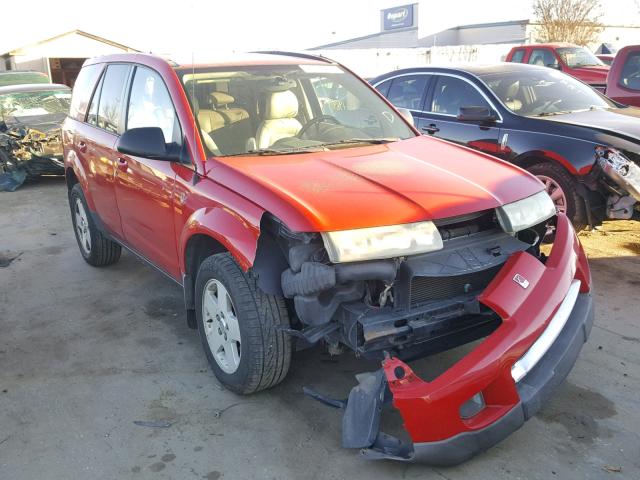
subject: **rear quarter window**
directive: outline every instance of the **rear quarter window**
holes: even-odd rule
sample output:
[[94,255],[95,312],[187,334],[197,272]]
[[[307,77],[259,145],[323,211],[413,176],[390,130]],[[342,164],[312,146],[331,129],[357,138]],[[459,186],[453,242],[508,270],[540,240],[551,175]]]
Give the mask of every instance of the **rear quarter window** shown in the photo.
[[92,93],[104,64],[94,64],[85,66],[81,69],[74,85],[69,116],[80,121],[84,121],[85,116]]

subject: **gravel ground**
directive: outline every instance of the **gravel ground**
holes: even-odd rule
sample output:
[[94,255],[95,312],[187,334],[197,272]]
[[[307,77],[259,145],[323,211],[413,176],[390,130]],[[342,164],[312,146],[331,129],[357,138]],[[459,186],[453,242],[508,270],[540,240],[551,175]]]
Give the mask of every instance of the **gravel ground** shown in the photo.
[[[242,399],[221,388],[208,368],[196,332],[186,328],[179,288],[127,253],[113,268],[93,269],[82,261],[71,228],[63,180],[47,179],[0,196],[0,428],[0,480],[41,479],[181,478],[224,479],[265,478],[349,479],[366,478],[501,479],[523,478],[640,479],[640,333],[637,291],[640,284],[640,222],[608,222],[600,229],[580,235],[590,257],[596,292],[596,320],[592,334],[572,372],[551,402],[533,419],[502,443],[458,468],[441,469],[387,462],[366,462],[354,452],[340,449],[340,414],[300,394],[304,384],[330,394],[344,397],[355,382],[354,373],[376,369],[378,365],[354,359],[351,355],[328,357],[320,348],[297,353],[288,379],[278,388]],[[434,375],[453,363],[459,350],[423,360],[417,368],[422,375]]]

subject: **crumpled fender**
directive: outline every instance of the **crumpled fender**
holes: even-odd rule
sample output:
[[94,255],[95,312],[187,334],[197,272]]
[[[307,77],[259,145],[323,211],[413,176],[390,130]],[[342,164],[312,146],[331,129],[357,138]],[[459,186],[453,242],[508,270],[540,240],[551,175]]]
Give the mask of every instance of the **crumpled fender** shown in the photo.
[[185,223],[179,238],[179,254],[181,271],[186,273],[185,256],[185,251],[190,238],[198,234],[204,234],[216,240],[221,244],[232,254],[243,270],[247,270],[252,266],[255,259],[258,238],[260,232],[259,227],[248,222],[235,212],[220,205],[213,207],[206,207],[195,210]]

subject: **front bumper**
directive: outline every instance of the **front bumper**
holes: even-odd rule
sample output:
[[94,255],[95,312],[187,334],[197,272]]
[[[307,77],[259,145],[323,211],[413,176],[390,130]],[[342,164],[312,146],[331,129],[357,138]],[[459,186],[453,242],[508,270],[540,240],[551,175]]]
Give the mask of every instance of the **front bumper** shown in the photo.
[[[512,255],[496,277],[479,297],[479,301],[496,312],[502,319],[501,325],[474,349],[449,369],[431,382],[426,382],[415,375],[410,367],[397,358],[385,358],[382,371],[360,377],[360,383],[350,394],[343,420],[343,447],[360,448],[364,456],[374,459],[382,458],[439,465],[455,465],[501,441],[535,414],[569,372],[590,332],[593,320],[593,308],[590,290],[591,279],[585,255],[566,216],[559,214],[553,250],[545,263],[523,251]],[[378,431],[382,406],[391,400],[401,415],[413,442],[407,443]],[[480,393],[483,401],[482,407],[471,415],[461,415],[461,408]]]

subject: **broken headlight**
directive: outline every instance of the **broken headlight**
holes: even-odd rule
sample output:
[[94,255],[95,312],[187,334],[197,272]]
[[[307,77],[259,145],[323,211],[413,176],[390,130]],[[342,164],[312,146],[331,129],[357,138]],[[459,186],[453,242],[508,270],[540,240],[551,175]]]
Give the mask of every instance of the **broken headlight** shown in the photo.
[[419,254],[442,249],[443,242],[436,226],[430,221],[416,223],[367,228],[322,233],[322,237],[331,262],[336,263],[380,259]]
[[640,201],[640,167],[626,156],[623,152],[611,147],[598,146],[596,149],[596,155],[597,161],[603,172],[618,185],[626,190],[636,201]]
[[545,190],[528,197],[502,206],[496,209],[496,214],[499,222],[504,231],[512,234],[539,224],[556,214],[556,209],[552,200]]

